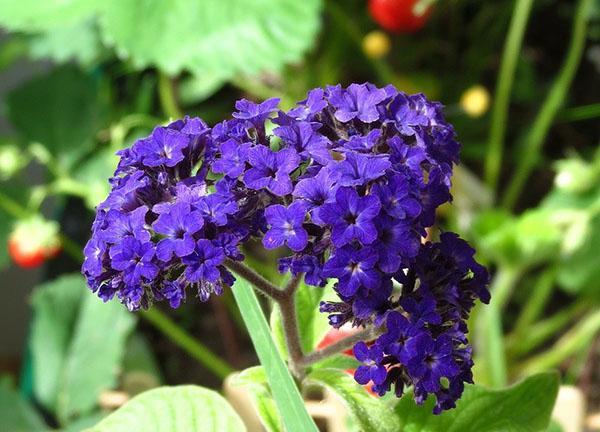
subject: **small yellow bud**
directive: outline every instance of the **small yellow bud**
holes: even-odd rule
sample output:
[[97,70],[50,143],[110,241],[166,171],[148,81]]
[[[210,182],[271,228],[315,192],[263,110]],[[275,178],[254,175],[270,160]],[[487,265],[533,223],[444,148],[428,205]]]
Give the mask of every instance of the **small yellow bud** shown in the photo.
[[464,112],[471,117],[479,117],[486,113],[490,104],[490,95],[487,89],[481,85],[474,85],[466,90],[461,97],[460,101],[460,105]]
[[381,31],[370,31],[363,39],[362,44],[362,48],[364,52],[368,57],[376,59],[381,58],[388,54],[391,48],[391,43],[390,39],[387,34]]

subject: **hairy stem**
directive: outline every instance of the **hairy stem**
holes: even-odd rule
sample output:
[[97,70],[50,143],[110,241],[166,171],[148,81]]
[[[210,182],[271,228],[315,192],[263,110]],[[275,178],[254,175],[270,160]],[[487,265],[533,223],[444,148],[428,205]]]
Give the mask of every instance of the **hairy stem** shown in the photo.
[[359,341],[368,341],[373,339],[383,333],[383,329],[381,328],[370,327],[352,335],[339,340],[336,342],[322,349],[311,352],[303,357],[302,364],[304,367],[309,366],[326,358],[350,349]]
[[225,262],[225,266],[230,270],[247,280],[258,291],[262,294],[276,301],[278,301],[284,297],[285,293],[273,284],[253,270],[240,262],[227,259]]
[[292,290],[286,290],[285,293],[277,302],[281,312],[282,322],[289,358],[288,365],[292,373],[301,380],[304,371],[302,365],[304,355],[301,344],[295,305],[295,289]]

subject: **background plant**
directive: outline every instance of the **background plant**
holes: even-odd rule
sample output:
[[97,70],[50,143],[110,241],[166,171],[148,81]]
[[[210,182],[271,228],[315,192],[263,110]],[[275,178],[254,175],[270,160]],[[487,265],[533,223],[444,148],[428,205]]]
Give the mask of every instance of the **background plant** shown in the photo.
[[[0,22],[12,34],[2,42],[0,65],[7,67],[26,56],[54,59],[56,65],[11,93],[5,101],[7,115],[15,129],[3,138],[0,160],[3,181],[1,234],[8,237],[15,221],[44,210],[47,218],[60,220],[64,257],[51,263],[54,273],[75,271],[88,223],[72,223],[74,219],[91,217],[80,202],[92,209],[108,192],[106,181],[117,163],[113,153],[148,132],[156,124],[185,112],[199,114],[211,124],[224,117],[240,94],[259,99],[281,95],[284,108],[303,97],[307,89],[329,83],[368,80],[381,84],[393,83],[404,91],[423,90],[430,98],[442,100],[463,144],[463,165],[454,178],[455,207],[443,212],[444,224],[477,243],[480,258],[495,270],[494,296],[501,299],[495,307],[474,317],[473,336],[481,358],[477,382],[499,385],[533,372],[559,367],[565,382],[586,382],[599,322],[594,307],[598,290],[594,252],[598,229],[597,132],[593,125],[598,112],[592,48],[597,41],[597,12],[591,2],[503,1],[480,5],[473,2],[437,2],[427,26],[417,35],[392,37],[391,52],[376,59],[362,50],[363,36],[374,27],[362,2],[302,2],[275,8],[261,5],[227,16],[218,5],[211,6],[211,29],[227,36],[218,47],[183,2],[179,13],[156,1],[156,22],[143,28],[164,30],[139,33],[131,17],[151,15],[130,2],[117,11],[118,3],[72,2],[58,9],[43,9],[34,1],[1,5]],[[220,377],[233,369],[185,331],[198,306],[169,316],[157,310],[140,315],[137,334],[125,325],[123,332],[139,340],[157,335],[145,323],[151,323]],[[103,381],[103,389],[116,385],[134,392],[163,382],[164,362],[159,367],[144,341],[137,357],[120,347],[124,336],[108,342],[122,373],[113,368]],[[21,393],[42,403],[54,418],[68,425],[98,410],[97,397],[73,409],[66,403],[41,402],[39,384],[23,379]],[[498,71],[501,79],[493,95],[493,114],[475,118],[465,115],[459,102],[464,91],[479,82],[493,89]],[[68,320],[60,328],[64,359],[77,352],[75,341],[94,326]],[[308,345],[317,343],[323,333],[322,317],[306,314]],[[272,258],[250,253],[258,269],[273,282],[283,282],[263,265]],[[285,38],[261,30],[266,16],[277,22]],[[43,167],[43,180],[31,188],[28,177],[32,166]],[[230,323],[241,323],[231,297],[225,297]],[[258,379],[251,387],[260,395],[270,391],[266,381]],[[490,193],[476,177],[494,178],[496,193]],[[278,311],[271,318],[276,345],[278,341]],[[297,304],[314,301],[314,294],[301,294]],[[255,38],[241,38],[235,33],[250,28]],[[508,39],[502,61],[499,56],[506,33]],[[550,42],[550,34],[564,35],[558,43]],[[232,21],[232,16],[252,17],[246,21]],[[541,31],[551,22],[556,32]],[[40,425],[26,414],[26,424]],[[359,392],[360,404],[369,403]],[[36,354],[32,347],[33,375]],[[72,308],[83,307],[73,299]],[[510,180],[513,168],[519,175]],[[7,263],[6,250],[0,258]]]

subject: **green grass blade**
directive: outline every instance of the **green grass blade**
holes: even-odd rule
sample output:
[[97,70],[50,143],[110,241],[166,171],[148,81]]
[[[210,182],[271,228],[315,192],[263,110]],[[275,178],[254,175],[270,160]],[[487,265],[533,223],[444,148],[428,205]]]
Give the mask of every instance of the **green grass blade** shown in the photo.
[[290,432],[295,431],[317,432],[318,430],[312,419],[306,410],[304,402],[296,385],[286,366],[281,358],[272,338],[268,325],[255,294],[249,283],[238,277],[233,287],[233,293],[253,343],[261,364],[265,369],[275,402],[282,417],[286,430]]

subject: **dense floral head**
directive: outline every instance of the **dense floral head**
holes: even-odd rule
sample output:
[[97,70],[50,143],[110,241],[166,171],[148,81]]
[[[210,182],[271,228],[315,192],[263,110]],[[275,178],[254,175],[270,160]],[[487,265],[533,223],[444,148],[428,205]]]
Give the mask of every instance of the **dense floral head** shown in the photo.
[[[328,278],[337,278],[335,289],[341,301],[321,304],[333,326],[374,324],[386,330],[374,343],[357,345],[356,356],[366,364],[357,370],[358,382],[373,381],[375,390],[382,394],[394,386],[399,395],[407,385],[413,385],[418,402],[432,392],[437,398],[437,411],[451,407],[462,391],[463,381],[470,381],[471,353],[467,342],[465,320],[476,298],[488,301],[486,271],[473,260],[473,250],[454,234],[443,234],[439,243],[422,243],[426,228],[434,224],[436,207],[452,199],[449,191],[453,165],[458,162],[459,147],[452,126],[444,121],[440,104],[429,102],[422,94],[407,95],[390,86],[381,89],[367,83],[310,90],[306,99],[287,112],[278,110],[276,98],[257,104],[244,100],[237,101],[233,118],[211,128],[198,118],[186,118],[154,130],[152,134],[119,153],[121,160],[113,178],[111,195],[98,208],[91,239],[86,246],[83,270],[93,291],[106,301],[116,295],[132,310],[164,299],[177,308],[191,290],[203,300],[233,283],[235,277],[226,269],[227,260],[243,260],[240,248],[249,239],[260,239],[266,249],[285,248],[289,253],[279,261],[279,271],[303,274],[308,285],[323,286]],[[442,387],[443,376],[449,384]]]

